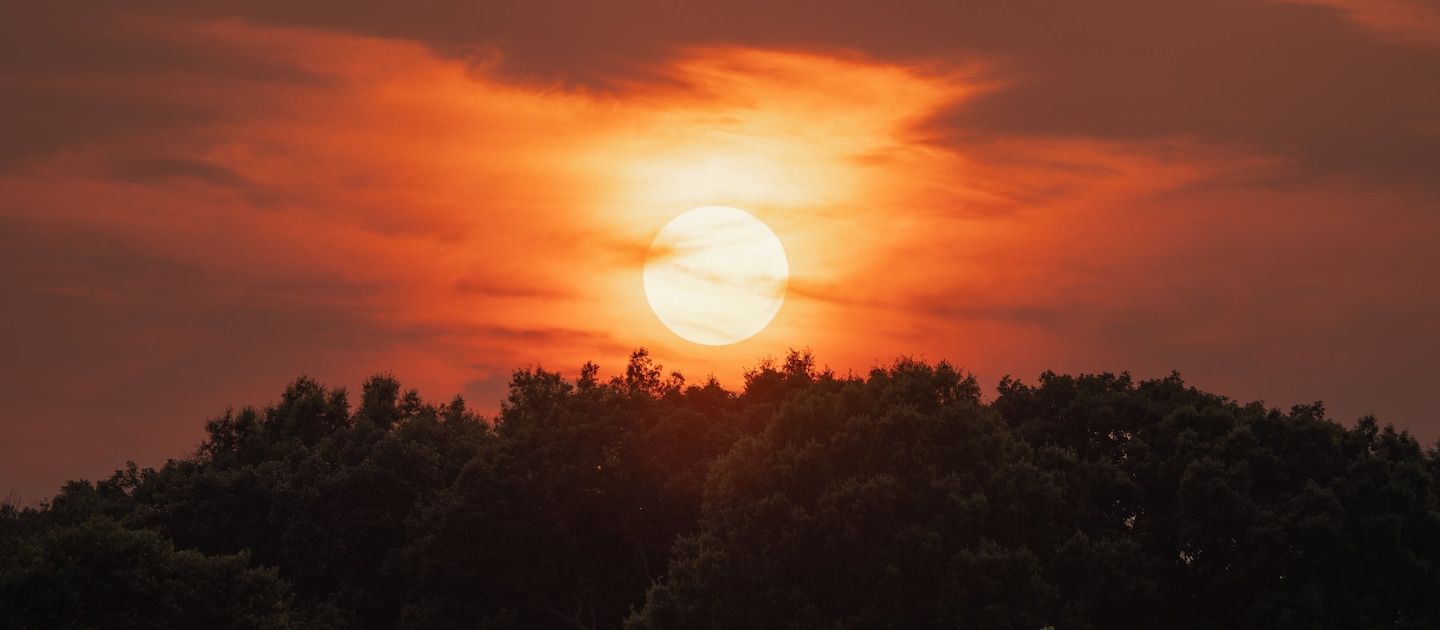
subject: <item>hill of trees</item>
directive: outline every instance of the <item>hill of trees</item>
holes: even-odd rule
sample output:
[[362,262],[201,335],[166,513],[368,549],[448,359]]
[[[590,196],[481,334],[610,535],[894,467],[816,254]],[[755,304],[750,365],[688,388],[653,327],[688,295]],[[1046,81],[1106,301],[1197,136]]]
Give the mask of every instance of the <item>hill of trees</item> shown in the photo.
[[541,369],[517,371],[498,417],[482,419],[460,401],[430,404],[386,375],[369,380],[353,407],[345,392],[300,378],[270,407],[228,412],[206,424],[207,437],[195,453],[151,470],[130,465],[101,482],[74,481],[39,508],[0,507],[0,628],[1054,628],[1440,627],[1440,454],[1367,417],[1350,429],[1326,418],[1319,403],[1282,411],[1236,402],[1186,386],[1178,376],[1139,382],[1126,375],[1043,375],[1033,386],[1006,379],[987,403],[973,377],[948,365],[905,360],[858,377],[817,370],[808,352],[752,370],[739,393],[666,373],[640,350],[620,376],[603,382],[592,363],[573,382]]

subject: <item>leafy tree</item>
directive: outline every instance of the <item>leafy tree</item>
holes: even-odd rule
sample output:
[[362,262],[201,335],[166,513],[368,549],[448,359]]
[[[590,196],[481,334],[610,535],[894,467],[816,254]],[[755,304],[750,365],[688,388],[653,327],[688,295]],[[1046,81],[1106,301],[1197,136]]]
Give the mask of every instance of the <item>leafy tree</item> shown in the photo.
[[206,424],[206,438],[194,453],[151,470],[130,464],[105,480],[71,482],[38,509],[0,505],[0,627],[597,628],[1257,627],[1435,627],[1440,618],[1440,454],[1369,417],[1348,428],[1328,419],[1319,403],[1282,411],[1197,391],[1175,375],[1150,381],[1119,375],[1043,375],[1032,385],[1006,378],[988,402],[972,376],[949,365],[905,359],[858,376],[819,369],[808,350],[760,363],[737,392],[667,371],[642,349],[610,380],[587,363],[574,381],[538,367],[515,372],[498,416],[481,419],[461,399],[430,403],[386,374],[367,380],[354,407],[346,391],[299,378],[270,407],[230,410]]
[[22,540],[9,540],[0,561],[0,627],[74,629],[225,628],[248,629],[293,627],[289,590],[273,569],[251,568],[246,554],[208,556],[192,550],[177,551],[172,544],[154,531],[126,529],[111,519],[97,516],[80,524],[59,527]]
[[407,609],[407,621],[425,627],[470,627],[477,618],[492,627],[616,627],[652,581],[664,570],[671,542],[678,533],[692,526],[699,501],[698,485],[709,460],[727,448],[731,438],[721,417],[732,397],[713,382],[686,388],[679,376],[661,377],[662,371],[643,350],[634,354],[623,375],[601,385],[588,366],[574,386],[556,373],[539,369],[518,371],[495,425],[493,447],[468,463],[453,485],[420,508],[413,520],[414,543],[406,550],[420,591],[416,603]]
[[1000,417],[981,403],[974,378],[943,364],[935,367],[907,360],[871,373],[869,380],[824,378],[797,382],[762,433],[744,438],[711,470],[699,532],[680,539],[668,576],[650,591],[644,609],[629,621],[632,628],[707,627],[1039,627],[1056,618],[1064,596],[1056,580],[1046,575],[1046,566],[1076,556],[1109,560],[1115,567],[1091,577],[1119,581],[1118,571],[1143,561],[1134,546],[1107,540],[1102,547],[1092,543],[1068,516],[1075,499],[1066,492],[1057,472],[1039,467],[1034,449],[1011,434]]

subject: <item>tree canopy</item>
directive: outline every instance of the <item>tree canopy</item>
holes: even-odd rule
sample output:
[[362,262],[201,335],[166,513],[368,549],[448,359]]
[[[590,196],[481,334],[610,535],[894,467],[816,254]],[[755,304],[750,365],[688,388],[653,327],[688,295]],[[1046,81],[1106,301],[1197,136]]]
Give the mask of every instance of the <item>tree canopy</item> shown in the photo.
[[1328,419],[1320,403],[1281,410],[1198,391],[1176,376],[1138,381],[1127,375],[1042,375],[1034,385],[1006,379],[986,398],[972,375],[948,365],[903,359],[861,375],[836,375],[803,351],[750,370],[738,392],[666,372],[641,349],[618,376],[602,381],[591,363],[573,380],[539,368],[516,371],[498,415],[483,419],[459,400],[429,403],[385,374],[366,381],[354,408],[346,392],[301,377],[270,406],[229,411],[206,424],[206,438],[195,452],[152,470],[129,465],[105,480],[69,482],[57,496],[35,508],[0,507],[0,628],[787,628],[1436,627],[1440,617],[1440,453],[1368,417],[1349,427]]

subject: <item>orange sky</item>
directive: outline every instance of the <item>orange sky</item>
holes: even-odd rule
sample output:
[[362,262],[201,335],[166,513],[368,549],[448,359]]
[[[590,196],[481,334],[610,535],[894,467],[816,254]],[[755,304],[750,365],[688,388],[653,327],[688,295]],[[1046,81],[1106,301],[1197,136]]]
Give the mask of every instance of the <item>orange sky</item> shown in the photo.
[[[535,364],[572,373],[587,359],[613,370],[639,345],[693,379],[712,373],[731,386],[760,358],[807,346],[836,370],[861,370],[904,354],[954,361],[992,384],[1006,373],[1029,379],[1045,369],[1162,375],[1175,368],[1203,389],[1284,405],[1324,398],[1342,421],[1371,411],[1430,440],[1440,435],[1427,384],[1440,356],[1440,301],[1433,286],[1440,226],[1440,10],[1422,3],[1180,1],[1158,8],[1106,2],[1006,11],[916,1],[886,10],[845,2],[823,15],[739,4],[697,4],[692,14],[647,1],[592,5],[494,3],[483,16],[466,4],[422,16],[364,4],[186,3],[147,0],[128,10],[60,11],[37,2],[0,30],[0,86],[12,106],[0,126],[0,279],[5,293],[0,482],[28,501],[52,493],[65,478],[102,475],[130,458],[150,466],[194,448],[204,420],[228,407],[269,401],[299,373],[353,388],[368,374],[389,370],[433,399],[458,394],[493,410],[512,369]],[[731,347],[696,346],[667,331],[645,304],[640,271],[649,242],[668,220],[694,206],[740,206],[764,220],[784,243],[792,275],[786,303],[767,330]]]

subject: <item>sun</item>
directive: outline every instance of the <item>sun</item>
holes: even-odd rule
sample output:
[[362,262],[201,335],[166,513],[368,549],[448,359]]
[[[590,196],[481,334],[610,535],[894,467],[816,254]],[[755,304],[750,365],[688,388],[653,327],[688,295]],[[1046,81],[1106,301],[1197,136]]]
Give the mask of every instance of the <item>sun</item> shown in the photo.
[[723,206],[707,206],[686,211],[664,226],[651,244],[644,269],[644,288],[649,305],[663,324],[679,336],[694,343],[715,346],[734,344],[756,335],[772,321],[784,301],[789,275],[788,261],[778,236],[763,222],[744,210]]

